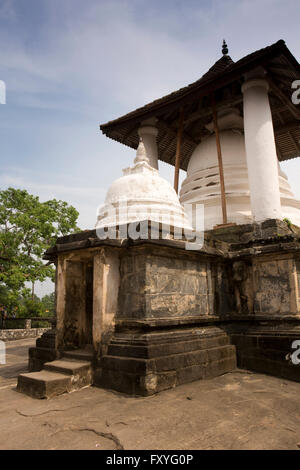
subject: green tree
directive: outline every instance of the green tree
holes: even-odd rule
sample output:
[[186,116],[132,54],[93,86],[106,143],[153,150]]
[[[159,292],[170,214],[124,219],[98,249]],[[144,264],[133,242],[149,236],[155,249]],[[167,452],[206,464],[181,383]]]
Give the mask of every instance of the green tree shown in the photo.
[[55,312],[55,293],[53,292],[50,294],[48,294],[42,297],[41,302],[43,306],[43,315],[47,317],[53,316]]
[[44,202],[40,202],[38,197],[30,194],[25,190],[10,188],[0,191],[0,286],[3,299],[8,307],[12,307],[18,305],[21,296],[28,298],[28,291],[25,287],[25,282],[32,282],[32,299],[34,299],[34,284],[37,280],[42,282],[48,278],[54,279],[55,271],[52,266],[42,260],[43,254],[49,247],[54,245],[57,237],[78,231],[79,229],[76,224],[79,215],[76,209],[63,201],[54,199]]

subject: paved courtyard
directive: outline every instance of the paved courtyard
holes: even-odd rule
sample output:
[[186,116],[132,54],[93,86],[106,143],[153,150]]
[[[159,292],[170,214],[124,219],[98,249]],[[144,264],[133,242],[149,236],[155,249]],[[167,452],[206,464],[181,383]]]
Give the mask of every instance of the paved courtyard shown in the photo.
[[47,400],[36,400],[21,394],[15,390],[18,374],[27,370],[27,348],[34,344],[34,340],[20,340],[7,343],[7,364],[0,367],[0,449],[90,449],[94,450],[141,449],[300,449],[300,384],[259,374],[238,371],[207,381],[199,381],[178,387],[147,398],[134,398],[93,387]]

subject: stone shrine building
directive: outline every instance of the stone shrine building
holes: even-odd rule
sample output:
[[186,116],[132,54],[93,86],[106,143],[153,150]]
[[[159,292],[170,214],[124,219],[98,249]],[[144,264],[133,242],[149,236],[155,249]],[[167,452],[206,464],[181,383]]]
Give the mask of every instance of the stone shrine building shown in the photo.
[[[18,390],[39,398],[49,397],[92,384],[132,395],[149,395],[190,381],[218,376],[239,367],[293,380],[300,381],[300,365],[292,359],[296,342],[300,339],[300,201],[295,198],[286,176],[280,167],[280,162],[300,156],[300,106],[292,100],[294,82],[300,79],[300,66],[282,40],[280,41],[234,62],[229,56],[227,45],[223,42],[222,57],[196,82],[102,126],[101,130],[108,137],[136,150],[135,162],[109,188],[104,205],[99,210],[95,229],[59,238],[55,246],[46,251],[45,258],[56,264],[56,325],[36,341],[36,347],[29,350],[29,373],[19,375]],[[186,209],[189,205],[192,212],[200,205],[204,211],[204,232],[202,245],[192,247],[191,237],[199,235],[193,219]],[[174,166],[174,188],[159,175],[159,159]],[[179,169],[188,172],[179,192]],[[172,225],[169,233],[165,228],[166,223]]]

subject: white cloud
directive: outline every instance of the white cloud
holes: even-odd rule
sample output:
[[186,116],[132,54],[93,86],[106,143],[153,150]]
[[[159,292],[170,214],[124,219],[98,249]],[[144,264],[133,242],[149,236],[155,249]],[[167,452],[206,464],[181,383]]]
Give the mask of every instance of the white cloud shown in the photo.
[[[210,2],[184,1],[106,0],[85,2],[74,0],[50,0],[47,4],[47,13],[39,30],[38,43],[26,42],[21,31],[23,23],[11,1],[2,2],[2,15],[10,14],[10,19],[15,23],[20,22],[20,35],[11,35],[7,30],[0,32],[0,41],[7,46],[1,50],[0,64],[9,76],[8,93],[14,95],[15,103],[41,111],[37,118],[41,123],[28,119],[16,124],[13,118],[10,123],[17,136],[22,139],[22,133],[30,136],[37,148],[23,154],[24,166],[19,174],[12,172],[4,174],[5,185],[26,172],[26,178],[14,180],[18,184],[47,197],[59,197],[67,200],[81,211],[85,226],[90,226],[94,209],[103,199],[108,186],[134,158],[133,151],[100,136],[97,124],[118,116],[195,80],[209,68],[221,55],[221,42],[224,36],[229,44],[230,53],[235,60],[256,49],[267,45],[281,38],[285,39],[292,52],[297,51],[299,30],[297,14],[298,0],[258,0],[214,0]],[[172,170],[163,170],[164,175],[173,180]],[[286,171],[291,178],[300,164],[297,159],[293,172]],[[18,154],[18,165],[23,157]],[[13,154],[6,158],[14,161]],[[41,161],[46,171],[41,171]],[[49,116],[42,113],[49,109]],[[72,176],[77,182],[69,182]]]
[[[143,104],[196,79],[221,55],[221,41],[225,35],[228,41],[231,54],[236,58],[279,39],[283,35],[295,49],[298,42],[298,26],[296,16],[290,13],[298,8],[296,0],[281,1],[277,0],[257,0],[197,2],[178,2],[173,8],[159,7],[160,3],[154,2],[150,5],[144,1],[123,1],[105,0],[85,3],[84,9],[81,2],[52,0],[48,5],[48,21],[43,25],[39,48],[29,48],[25,46],[22,37],[8,37],[6,32],[1,36],[7,47],[1,51],[0,64],[11,71],[10,89],[26,93],[22,103],[33,106],[61,107],[60,100],[65,95],[63,106],[74,106],[74,92],[80,105],[93,108],[109,101],[117,105],[122,112]],[[62,97],[48,97],[47,93],[63,91]],[[61,12],[61,19],[57,17],[57,11]]]

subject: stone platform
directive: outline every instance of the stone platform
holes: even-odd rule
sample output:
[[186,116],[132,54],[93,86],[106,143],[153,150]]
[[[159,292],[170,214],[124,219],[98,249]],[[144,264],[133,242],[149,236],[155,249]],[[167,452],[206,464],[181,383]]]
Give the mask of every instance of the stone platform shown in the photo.
[[263,223],[219,228],[205,234],[205,242],[202,250],[188,251],[184,240],[167,239],[145,240],[120,239],[114,240],[99,240],[93,230],[61,238],[55,247],[47,252],[46,258],[57,263],[57,324],[55,329],[47,333],[37,341],[37,347],[30,350],[30,371],[40,371],[45,362],[60,359],[68,349],[82,348],[88,342],[92,342],[94,381],[96,385],[135,395],[149,395],[190,381],[218,376],[235,369],[236,363],[241,367],[300,381],[300,366],[291,362],[292,342],[300,339],[300,244],[299,229],[281,221],[271,220]]
[[75,393],[61,395],[48,400],[36,400],[15,390],[18,374],[27,372],[25,360],[29,346],[34,346],[33,339],[7,342],[7,365],[0,365],[0,401],[1,429],[5,431],[5,438],[0,440],[0,450],[37,449],[35,450],[83,449],[100,451],[109,450],[176,449],[180,450],[229,449],[252,450],[256,449],[295,450],[300,447],[299,397],[300,383],[256,373],[239,370],[208,380],[199,380],[176,387],[148,397],[135,398],[96,387],[85,388]]

